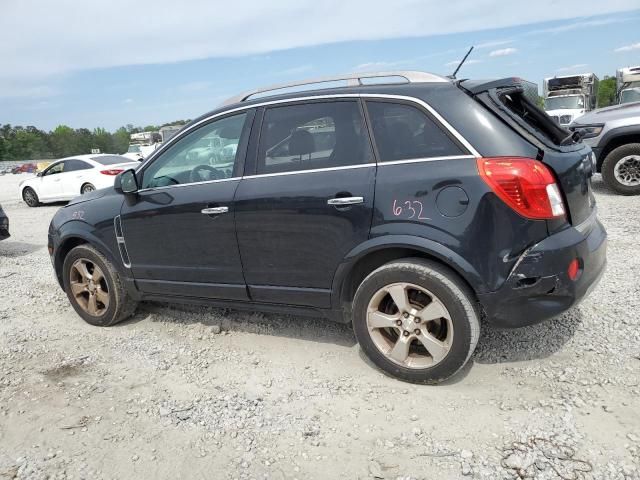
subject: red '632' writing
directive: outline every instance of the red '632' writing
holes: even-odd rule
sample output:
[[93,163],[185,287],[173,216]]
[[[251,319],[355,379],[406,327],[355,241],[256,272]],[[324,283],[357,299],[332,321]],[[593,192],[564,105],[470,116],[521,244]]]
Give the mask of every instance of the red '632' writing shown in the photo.
[[401,216],[406,219],[427,220],[431,220],[423,215],[423,205],[421,201],[413,200],[408,200],[404,201],[402,200],[394,199],[392,209],[393,215],[397,217]]

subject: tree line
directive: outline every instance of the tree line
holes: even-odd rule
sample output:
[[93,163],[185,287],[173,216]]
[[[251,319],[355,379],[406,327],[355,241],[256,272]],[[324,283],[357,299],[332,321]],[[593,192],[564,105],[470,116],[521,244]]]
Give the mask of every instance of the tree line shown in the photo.
[[32,126],[16,126],[5,124],[0,126],[0,161],[13,160],[29,160],[52,159],[91,153],[91,149],[98,149],[103,153],[123,153],[127,151],[131,134],[146,131],[158,131],[162,126],[188,123],[189,120],[179,120],[161,125],[148,125],[144,127],[136,127],[130,124],[119,128],[115,132],[110,132],[103,128],[96,128],[92,130],[84,128],[74,129],[65,125],[60,125],[48,132]]
[[[110,132],[103,128],[96,128],[92,130],[84,128],[74,129],[65,125],[61,125],[49,132],[40,130],[33,126],[14,126],[7,124],[0,126],[0,160],[29,160],[52,159],[91,153],[91,149],[98,149],[104,153],[123,153],[127,151],[131,134],[146,131],[157,131],[165,125],[186,124],[190,120],[178,120],[161,125],[148,125],[144,127],[135,127],[131,124],[118,128],[115,132]],[[598,108],[616,104],[616,82],[615,77],[605,77],[600,81],[598,95]],[[544,109],[544,101],[543,97],[538,97],[538,105]]]

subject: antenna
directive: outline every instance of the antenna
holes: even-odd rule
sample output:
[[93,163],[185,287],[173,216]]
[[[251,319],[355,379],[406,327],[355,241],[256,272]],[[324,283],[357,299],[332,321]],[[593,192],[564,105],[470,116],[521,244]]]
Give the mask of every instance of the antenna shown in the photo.
[[450,76],[450,78],[455,79],[456,79],[456,75],[474,48],[472,45],[466,54],[458,65],[454,72]]

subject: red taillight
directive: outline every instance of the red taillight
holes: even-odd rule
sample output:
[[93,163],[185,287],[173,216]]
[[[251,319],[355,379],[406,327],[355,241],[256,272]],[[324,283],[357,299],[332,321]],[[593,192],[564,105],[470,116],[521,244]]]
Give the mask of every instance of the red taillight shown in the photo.
[[123,169],[106,169],[108,170],[104,170],[100,171],[100,173],[106,175],[110,175],[114,176],[117,175],[123,171]]
[[580,271],[580,264],[579,260],[576,258],[570,262],[567,271],[569,278],[573,281],[575,281],[579,275]]
[[552,219],[565,216],[565,210],[561,195],[552,173],[544,164],[534,159],[515,157],[498,157],[494,158],[477,158],[478,169],[483,180],[491,187],[495,194],[514,210],[524,217],[532,219]]

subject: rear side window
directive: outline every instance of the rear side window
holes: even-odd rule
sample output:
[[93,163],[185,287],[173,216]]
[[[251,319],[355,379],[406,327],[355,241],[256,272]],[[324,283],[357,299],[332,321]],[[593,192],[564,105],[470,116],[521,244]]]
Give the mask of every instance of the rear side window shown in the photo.
[[91,157],[93,160],[103,165],[115,165],[115,164],[131,162],[129,158],[117,155],[106,155],[102,156]]
[[461,147],[445,133],[441,127],[421,110],[410,105],[375,101],[366,101],[367,107],[379,156],[381,162],[390,161],[466,154]]
[[70,171],[74,171],[85,170],[93,168],[92,165],[89,164],[81,160],[79,160],[73,159],[75,160],[71,160],[65,161],[65,165],[64,170],[66,172]]
[[266,110],[261,131],[257,170],[257,174],[287,172],[362,164],[372,162],[372,152],[368,136],[365,129],[359,104],[354,101],[339,101],[313,103],[270,108]]

